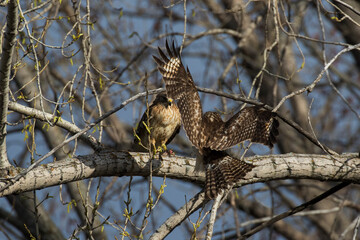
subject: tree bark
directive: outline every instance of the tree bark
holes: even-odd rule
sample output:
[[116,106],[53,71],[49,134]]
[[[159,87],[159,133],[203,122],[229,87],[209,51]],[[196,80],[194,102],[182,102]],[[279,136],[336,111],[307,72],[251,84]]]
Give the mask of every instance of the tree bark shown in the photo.
[[0,68],[0,167],[2,168],[11,166],[9,162],[7,157],[6,142],[6,126],[8,109],[9,97],[9,90],[10,92],[9,83],[11,66],[13,51],[15,44],[16,36],[17,34],[18,16],[17,0],[11,0],[8,4],[7,26],[5,35],[4,40],[4,46],[2,50]]
[[[93,177],[106,176],[149,176],[149,156],[145,153],[130,152],[122,151],[105,150],[98,153],[82,156],[68,158],[52,163],[40,165],[27,173],[18,181],[5,188],[6,183],[0,183],[0,197],[16,193],[20,193],[36,189],[42,189],[48,187]],[[360,159],[358,153],[350,154],[345,154],[337,156],[302,154],[295,154],[291,153],[282,155],[252,156],[244,160],[252,162],[256,167],[238,182],[237,186],[280,179],[310,179],[324,181],[345,181],[353,183],[360,183],[360,170],[358,163]],[[162,161],[154,159],[153,164],[153,176],[173,178],[203,184],[205,180],[205,172],[194,172],[195,162],[195,158],[181,157],[177,156],[169,157],[164,156]]]

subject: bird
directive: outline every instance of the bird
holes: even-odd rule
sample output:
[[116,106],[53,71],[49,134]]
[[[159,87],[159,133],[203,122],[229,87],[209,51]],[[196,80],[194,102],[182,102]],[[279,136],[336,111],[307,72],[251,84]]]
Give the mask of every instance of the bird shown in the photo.
[[171,50],[166,40],[166,48],[169,58],[165,54],[158,46],[158,52],[161,58],[153,55],[159,71],[162,75],[165,85],[167,96],[175,100],[180,112],[184,130],[191,143],[197,148],[200,154],[200,158],[197,158],[197,164],[203,165],[206,171],[205,190],[206,196],[210,199],[214,198],[224,189],[230,187],[252,170],[254,165],[232,156],[226,150],[246,140],[253,142],[264,144],[272,148],[276,142],[276,136],[279,134],[278,129],[279,123],[276,118],[276,114],[258,106],[248,107],[244,108],[235,114],[227,121],[223,121],[219,113],[212,111],[203,113],[200,98],[191,74],[188,67],[185,69],[180,56],[175,47],[174,42]]
[[181,124],[181,120],[180,113],[178,108],[171,98],[168,98],[165,93],[159,93],[155,99],[149,107],[148,112],[146,110],[143,114],[135,130],[135,134],[134,143],[141,146],[146,149],[151,149],[153,153],[167,151],[167,146],[180,131]]

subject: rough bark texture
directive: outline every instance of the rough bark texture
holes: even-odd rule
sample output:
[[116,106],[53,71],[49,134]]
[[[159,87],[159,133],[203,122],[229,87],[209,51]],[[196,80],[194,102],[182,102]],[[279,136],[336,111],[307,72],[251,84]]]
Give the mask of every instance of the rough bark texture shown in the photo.
[[7,27],[4,39],[4,45],[2,51],[0,67],[0,167],[2,168],[11,166],[10,165],[7,158],[6,143],[6,125],[8,109],[9,97],[9,90],[10,92],[9,84],[12,56],[16,38],[17,32],[18,18],[18,14],[17,1],[13,0],[8,3]]
[[[28,191],[80,180],[92,177],[107,176],[149,176],[149,155],[144,153],[120,152],[107,150],[101,152],[89,155],[63,159],[54,163],[40,165],[5,190],[2,189],[5,184],[1,183],[1,196]],[[253,163],[256,167],[250,172],[238,183],[239,185],[283,179],[311,179],[323,181],[348,181],[354,183],[360,183],[360,168],[358,168],[359,158],[357,154],[346,154],[338,156],[295,154],[287,154],[283,155],[256,156],[245,159]],[[194,172],[195,162],[194,158],[179,157],[163,157],[162,161],[158,160],[154,160],[153,165],[153,176],[173,178],[204,184],[205,174],[202,172]]]

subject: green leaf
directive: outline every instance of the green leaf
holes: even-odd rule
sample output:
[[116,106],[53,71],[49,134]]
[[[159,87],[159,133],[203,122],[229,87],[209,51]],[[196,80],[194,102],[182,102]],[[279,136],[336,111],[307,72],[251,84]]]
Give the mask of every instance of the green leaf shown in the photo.
[[162,184],[159,190],[159,193],[160,195],[164,193],[164,188],[168,185]]
[[24,142],[28,139],[28,133],[29,132],[25,131]]
[[332,17],[331,18],[331,19],[337,21],[337,22],[341,22],[341,21],[338,17],[334,16]]
[[103,83],[101,75],[100,74],[99,80],[100,88],[102,91],[103,88],[103,84],[105,83]]
[[305,60],[304,59],[300,67],[297,71],[298,72],[299,72],[304,68],[305,64]]
[[72,210],[72,206],[73,204],[76,208],[77,205],[75,200],[74,199],[72,200],[68,203],[67,210],[69,214],[70,210],[71,208]]
[[129,36],[128,38],[131,39],[136,33],[137,32],[132,32]]
[[96,130],[100,127],[97,125],[95,125],[94,130],[93,128],[92,134],[96,132]]

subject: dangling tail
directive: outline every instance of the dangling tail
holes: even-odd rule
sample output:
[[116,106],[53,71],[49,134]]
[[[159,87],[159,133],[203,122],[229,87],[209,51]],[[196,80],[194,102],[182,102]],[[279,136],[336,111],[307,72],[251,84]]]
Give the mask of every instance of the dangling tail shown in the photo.
[[207,197],[211,199],[215,198],[219,194],[222,189],[226,189],[230,185],[235,184],[238,180],[242,178],[249,172],[254,168],[254,165],[238,159],[232,157],[224,152],[220,152],[224,154],[219,158],[212,160],[211,159],[211,163],[207,164],[206,177],[205,192]]

